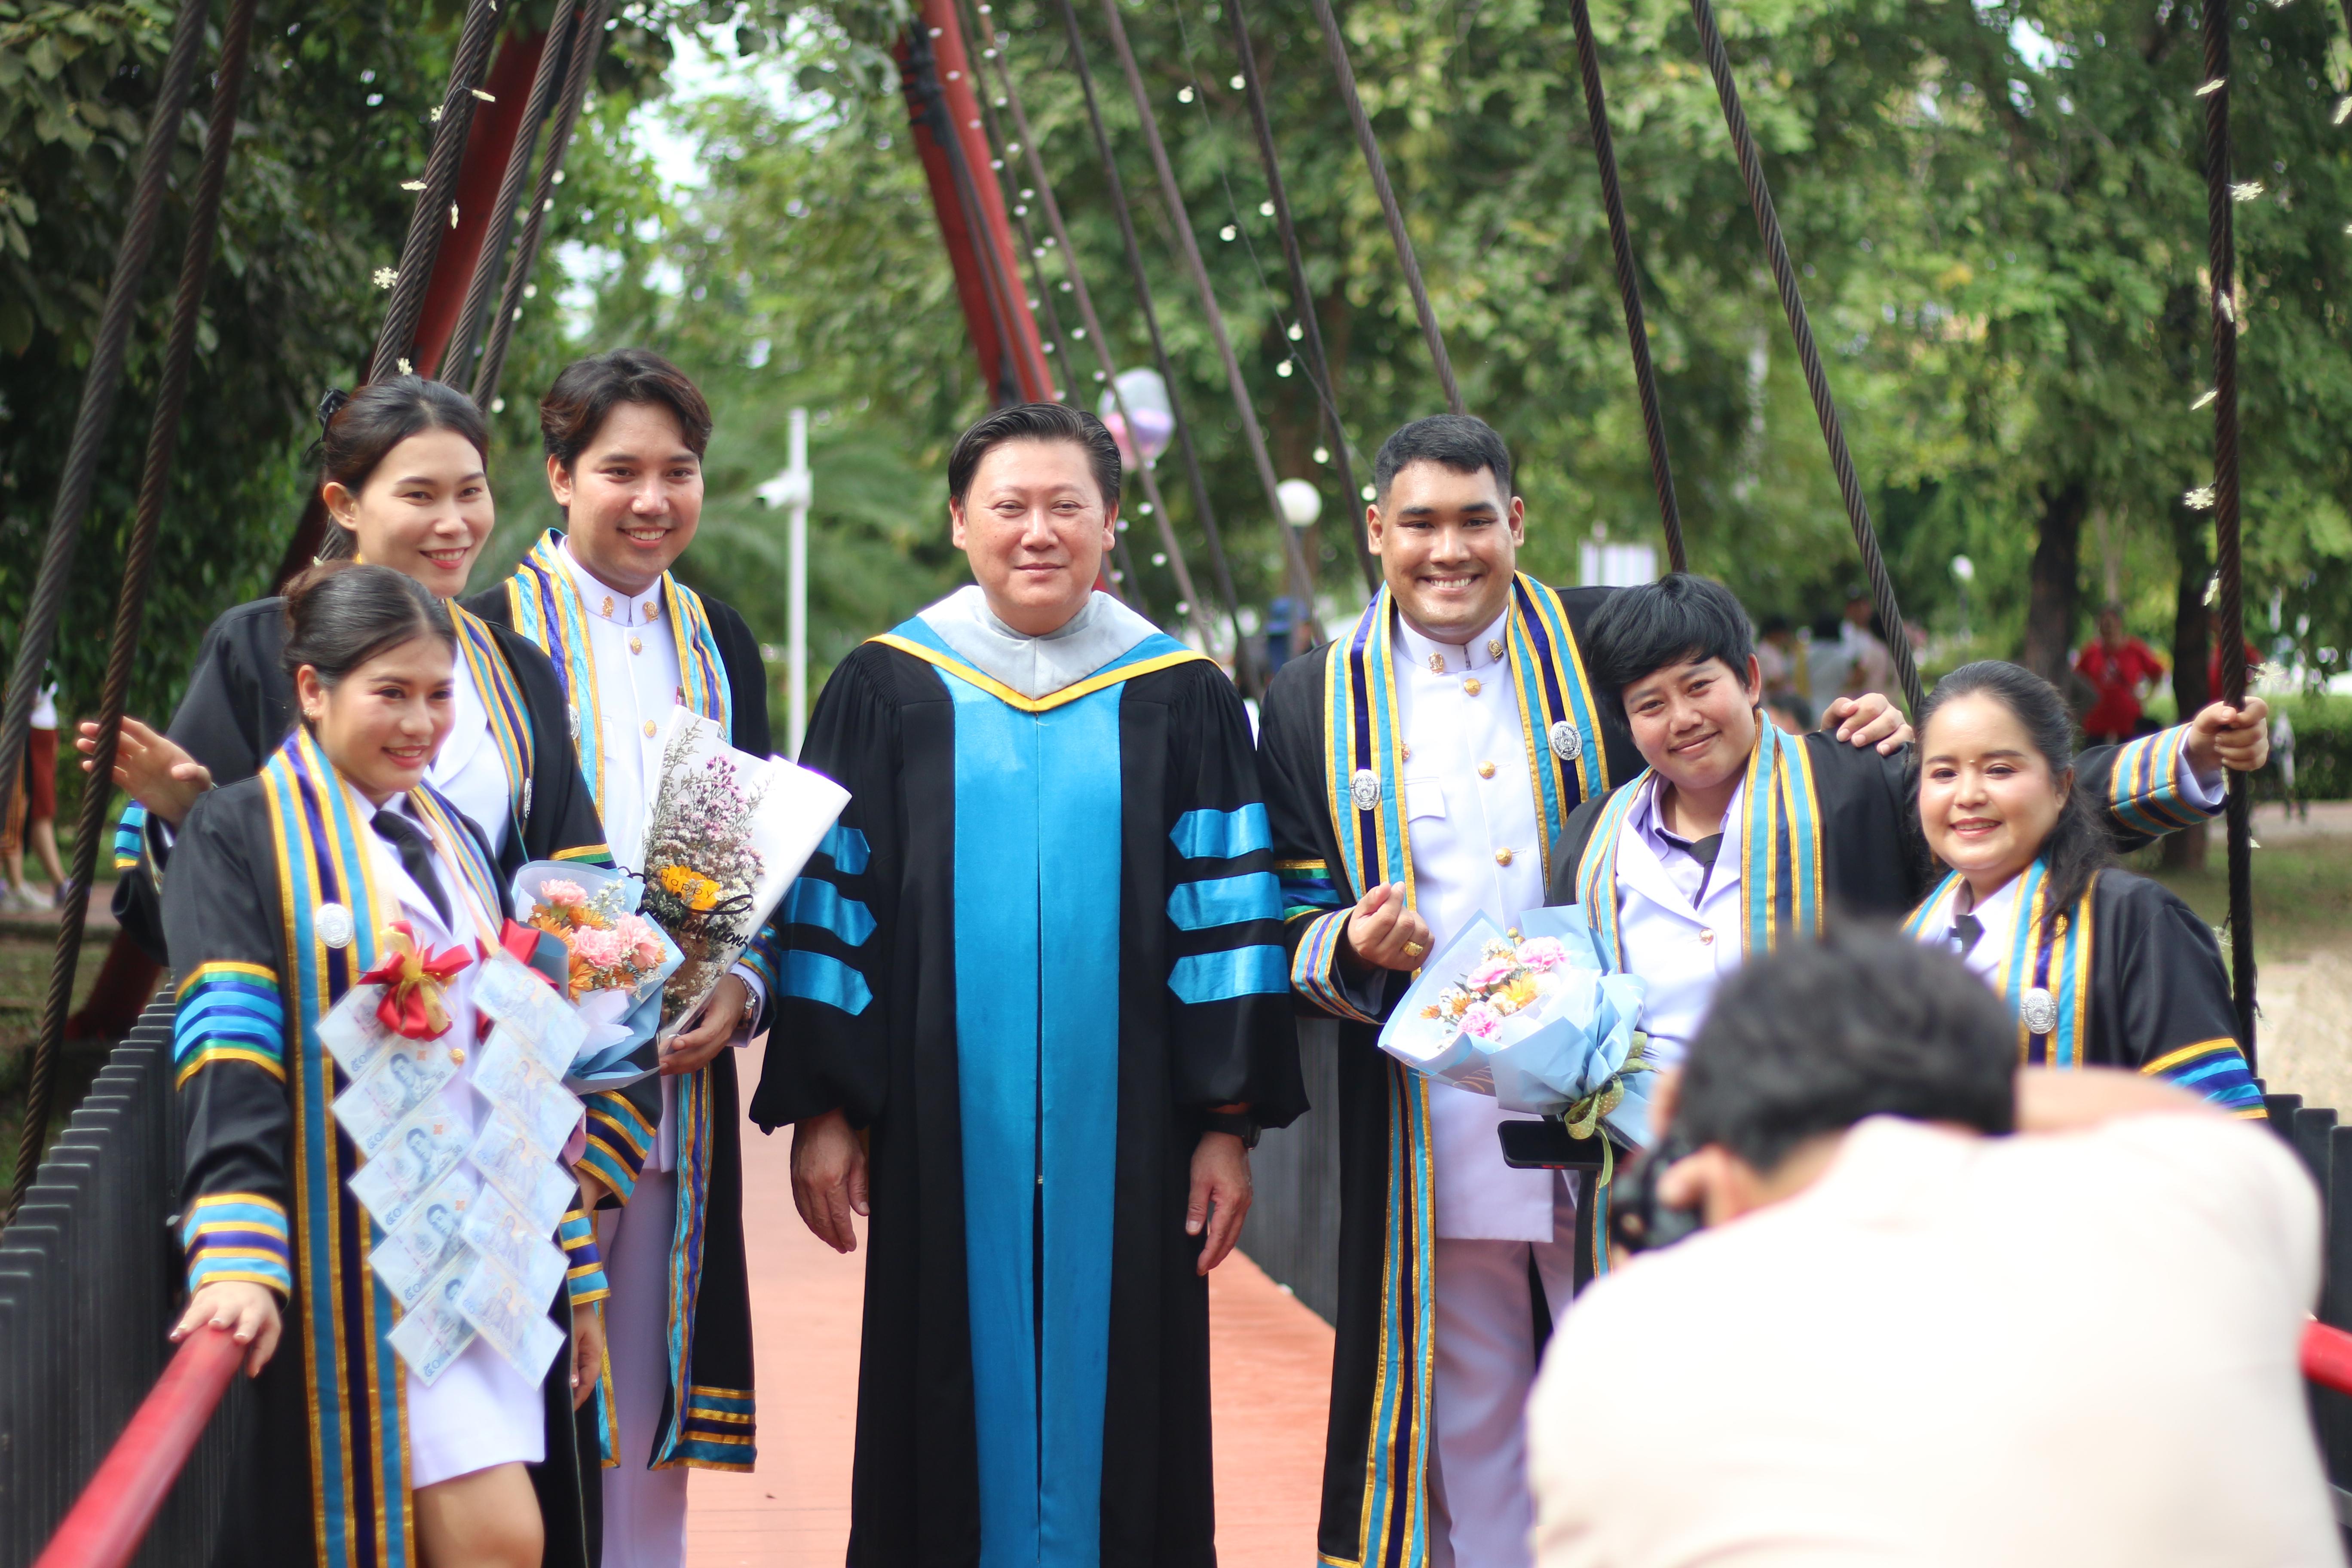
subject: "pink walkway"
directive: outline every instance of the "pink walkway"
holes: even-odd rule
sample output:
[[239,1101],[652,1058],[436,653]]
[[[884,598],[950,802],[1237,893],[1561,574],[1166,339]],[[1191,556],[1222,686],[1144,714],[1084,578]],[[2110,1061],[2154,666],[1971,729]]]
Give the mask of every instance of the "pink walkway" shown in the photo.
[[[864,1254],[838,1257],[806,1232],[791,1203],[787,1133],[772,1138],[745,1124],[745,1219],[760,1383],[759,1468],[748,1476],[698,1472],[691,1481],[689,1568],[840,1568],[845,1550]],[[1315,1561],[1315,1525],[1332,1342],[1329,1328],[1238,1255],[1212,1278],[1213,1383],[1221,1568],[1305,1568]]]

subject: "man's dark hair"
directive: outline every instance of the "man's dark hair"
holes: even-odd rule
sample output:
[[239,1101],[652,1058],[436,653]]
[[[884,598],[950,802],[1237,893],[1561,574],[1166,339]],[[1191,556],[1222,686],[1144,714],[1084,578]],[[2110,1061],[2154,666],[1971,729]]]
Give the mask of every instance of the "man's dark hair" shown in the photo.
[[1720,985],[1684,1065],[1675,1123],[1695,1145],[1718,1144],[1769,1176],[1803,1142],[1875,1115],[1957,1123],[1988,1134],[2007,1133],[2014,1125],[2015,1026],[1989,987],[1951,955],[1889,931],[1846,927],[1818,943],[1802,941],[1748,964]]
[[1383,505],[1395,475],[1414,461],[1433,461],[1456,473],[1473,475],[1483,469],[1493,471],[1499,491],[1507,502],[1514,493],[1512,463],[1507,446],[1495,428],[1475,416],[1450,414],[1422,418],[1402,426],[1384,441],[1375,457],[1372,478],[1377,495]]
[[1588,671],[1606,700],[1622,718],[1624,689],[1663,668],[1716,658],[1743,679],[1754,647],[1748,620],[1738,599],[1721,583],[1678,572],[1650,584],[1619,589],[1606,596],[1590,622],[1581,642]]
[[706,450],[714,422],[708,402],[696,384],[667,358],[648,349],[625,348],[577,361],[561,372],[539,405],[544,448],[568,473],[594,438],[616,405],[637,404],[666,408],[675,416],[687,447],[699,458]]
[[1121,492],[1122,463],[1116,440],[1098,417],[1064,404],[1035,402],[1000,408],[973,424],[958,438],[949,458],[948,483],[950,499],[962,504],[982,459],[994,448],[1013,440],[1068,441],[1086,453],[1107,509],[1117,505]]

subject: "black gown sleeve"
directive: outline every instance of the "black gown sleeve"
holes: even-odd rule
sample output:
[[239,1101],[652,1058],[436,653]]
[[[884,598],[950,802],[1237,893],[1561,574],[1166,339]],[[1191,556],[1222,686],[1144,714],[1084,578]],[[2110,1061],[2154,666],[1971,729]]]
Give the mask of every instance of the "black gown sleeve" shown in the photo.
[[262,811],[257,784],[249,781],[200,798],[184,825],[163,903],[166,933],[181,964],[173,1051],[183,1144],[180,1207],[190,1289],[230,1279],[265,1284],[287,1298],[292,1294],[289,1165],[292,1111],[288,1079],[289,1018],[281,984],[276,866],[256,848],[259,836],[247,830]]
[[2112,869],[2102,872],[2094,902],[2094,966],[2102,986],[2103,1051],[2114,1063],[2174,1083],[2232,1113],[2253,1119],[2264,1115],[2263,1101],[2236,1038],[2237,1022],[2227,970],[2212,930],[2180,898],[2152,879]]
[[1357,976],[1348,962],[1346,922],[1353,906],[1346,892],[1350,886],[1329,816],[1322,740],[1320,703],[1326,659],[1338,655],[1328,647],[1317,655],[1291,660],[1277,674],[1261,706],[1258,758],[1259,784],[1272,832],[1274,864],[1283,892],[1283,934],[1295,1006],[1300,1013],[1377,1025],[1404,986],[1392,984],[1388,971]]
[[1281,889],[1246,710],[1230,681],[1214,666],[1198,663],[1178,667],[1182,685],[1171,715],[1167,821],[1160,837],[1165,858],[1167,979],[1171,1099],[1180,1110],[1206,1110],[1244,1103],[1260,1126],[1285,1126],[1307,1109],[1291,1004]]
[[2194,805],[2189,795],[2189,772],[2183,745],[2187,726],[2176,726],[2114,746],[2087,747],[2076,759],[2077,787],[2086,789],[2107,821],[2119,852],[2130,852],[2179,830],[2212,818],[2221,812],[2220,802],[2209,809]]
[[861,1127],[881,1116],[888,1094],[892,975],[896,967],[903,854],[899,830],[903,733],[890,690],[887,648],[868,643],[837,667],[817,700],[802,751],[802,764],[840,784],[851,795],[839,819],[781,901],[773,923],[782,935],[766,1054],[750,1116],[765,1130],[839,1109]]

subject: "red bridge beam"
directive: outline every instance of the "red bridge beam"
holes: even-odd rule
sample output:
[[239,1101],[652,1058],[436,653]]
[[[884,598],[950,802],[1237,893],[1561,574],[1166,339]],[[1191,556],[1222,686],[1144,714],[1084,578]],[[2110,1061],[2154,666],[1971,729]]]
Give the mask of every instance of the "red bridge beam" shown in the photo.
[[38,1559],[33,1568],[121,1568],[131,1561],[247,1353],[225,1330],[205,1328],[184,1342]]

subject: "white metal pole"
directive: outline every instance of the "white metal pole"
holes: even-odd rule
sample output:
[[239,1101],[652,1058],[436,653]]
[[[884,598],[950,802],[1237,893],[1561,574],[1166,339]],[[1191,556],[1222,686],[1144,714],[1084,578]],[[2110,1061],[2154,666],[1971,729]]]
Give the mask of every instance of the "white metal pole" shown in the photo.
[[807,462],[807,410],[797,406],[789,413],[789,471],[793,477],[788,516],[789,585],[788,642],[788,736],[792,757],[798,759],[804,733],[808,710],[808,584],[807,523],[813,480]]

